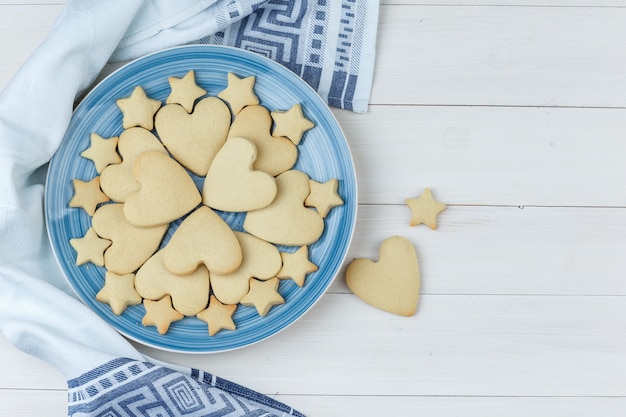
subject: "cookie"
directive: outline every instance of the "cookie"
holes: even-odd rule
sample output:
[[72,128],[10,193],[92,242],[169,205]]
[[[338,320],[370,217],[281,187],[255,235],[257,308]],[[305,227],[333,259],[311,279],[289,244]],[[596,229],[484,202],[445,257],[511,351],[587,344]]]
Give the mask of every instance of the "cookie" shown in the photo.
[[276,276],[280,279],[292,279],[299,287],[303,287],[306,276],[310,273],[318,270],[317,266],[309,260],[308,253],[308,246],[301,246],[299,249],[292,253],[286,252],[281,252],[280,254],[282,262],[282,267]]
[[245,231],[271,243],[289,246],[299,246],[308,245],[318,240],[324,231],[324,220],[317,212],[304,206],[304,201],[310,192],[309,179],[305,173],[295,170],[290,170],[276,177],[276,181],[278,189],[276,197],[270,205],[262,209],[248,212],[243,225]]
[[236,236],[222,218],[207,206],[202,206],[193,212],[181,222],[164,249],[164,264],[169,271],[178,275],[186,275],[192,273],[200,264],[204,264],[211,273],[226,274],[231,273],[239,267],[242,261],[242,251]]
[[234,119],[228,134],[228,138],[237,137],[242,137],[247,139],[254,143],[257,153],[257,157],[253,168],[267,173],[272,176],[276,176],[283,172],[292,168],[297,160],[298,152],[296,145],[287,138],[283,137],[273,137],[270,133],[272,123],[272,119],[269,110],[262,106],[258,105],[246,106]]
[[379,260],[375,262],[369,259],[361,258],[353,260],[348,266],[346,272],[346,282],[351,291],[361,299],[372,306],[402,316],[410,316],[414,314],[418,304],[420,285],[420,278],[418,261],[414,246],[407,239],[397,236],[386,239],[380,246]]
[[76,250],[76,258],[75,262],[78,267],[89,262],[101,267],[105,265],[104,255],[105,250],[112,244],[111,240],[100,238],[93,228],[89,228],[83,237],[70,239],[70,245]]
[[162,105],[161,101],[149,98],[141,86],[136,86],[129,97],[119,99],[115,102],[123,115],[122,125],[125,130],[134,127],[142,127],[148,130],[152,130],[154,126],[154,116],[157,111]]
[[124,275],[135,272],[140,266],[156,252],[169,225],[164,225],[152,227],[135,227],[127,221],[123,209],[123,204],[105,204],[97,209],[92,219],[92,227],[99,236],[112,242],[110,246],[104,253],[104,265],[107,269],[120,275]]
[[266,316],[272,307],[284,303],[284,298],[278,293],[279,279],[275,278],[264,281],[262,281],[252,278],[250,280],[250,291],[242,298],[241,303],[242,305],[254,307],[260,316]]
[[226,275],[211,273],[211,284],[213,293],[222,303],[229,304],[237,304],[249,292],[249,281],[252,277],[262,280],[266,280],[274,277],[282,266],[281,256],[278,250],[274,245],[249,234],[241,232],[235,232],[242,251],[242,262],[238,269],[231,273]]
[[195,105],[193,113],[189,114],[183,107],[177,104],[169,104],[162,107],[155,116],[155,128],[163,144],[180,164],[198,176],[205,176],[213,159],[226,140],[230,126],[231,118],[229,109],[220,99],[213,97],[208,97],[201,100]]
[[271,112],[271,115],[275,125],[272,135],[279,137],[283,136],[289,138],[294,144],[298,145],[300,142],[304,133],[305,132],[313,128],[315,124],[304,116],[302,109],[300,104],[296,104],[287,111],[281,111],[279,110]]
[[109,197],[102,192],[100,186],[100,177],[96,176],[91,180],[87,182],[75,179],[72,182],[74,190],[74,194],[68,205],[74,208],[83,208],[88,215],[93,216],[97,206],[110,200]]
[[420,197],[416,198],[407,199],[406,202],[411,211],[412,215],[410,222],[411,227],[421,224],[425,224],[433,230],[437,229],[437,217],[446,207],[446,205],[434,199],[430,189],[426,188]]
[[228,84],[226,88],[218,94],[218,97],[222,99],[228,103],[233,114],[237,114],[246,106],[259,104],[259,100],[254,91],[254,86],[256,79],[253,75],[245,78],[240,78],[233,73],[227,73]]
[[118,145],[118,149],[122,159],[122,163],[106,166],[100,175],[100,184],[103,192],[114,201],[119,202],[124,202],[129,195],[139,190],[140,185],[133,175],[133,167],[135,159],[141,154],[148,151],[157,151],[167,155],[166,150],[158,139],[150,132],[142,128],[135,127],[124,131],[119,137]]
[[175,275],[168,271],[163,262],[163,249],[157,252],[140,267],[135,276],[135,288],[139,295],[145,299],[158,300],[166,295],[170,295],[174,309],[186,316],[195,316],[206,307],[209,300],[210,283],[208,271],[204,265],[200,265],[194,272],[185,276]]
[[163,335],[168,332],[171,323],[184,319],[184,315],[173,308],[171,302],[171,297],[167,295],[161,299],[156,301],[144,299],[143,302],[146,312],[142,320],[142,324],[145,326],[155,326],[159,334]]
[[116,164],[121,162],[121,158],[117,152],[117,146],[119,137],[111,137],[106,139],[95,133],[90,134],[90,147],[81,153],[81,156],[85,158],[93,161],[96,170],[99,174],[107,166],[111,164]]
[[332,179],[324,183],[320,183],[310,179],[310,193],[305,200],[304,204],[308,207],[315,207],[317,211],[322,218],[325,218],[333,207],[344,205],[343,199],[339,195],[337,191],[338,185],[338,179]]
[[256,158],[256,149],[253,143],[244,138],[236,137],[230,137],[214,159],[204,181],[203,190],[203,203],[215,209],[233,212],[242,212],[259,209],[267,206],[274,200],[277,190],[276,182],[272,176],[262,171],[253,170],[253,165]]
[[101,290],[96,295],[96,299],[100,302],[108,304],[115,315],[120,315],[130,306],[142,303],[142,298],[135,289],[134,284],[135,274],[119,275],[107,270],[105,277],[105,283]]
[[183,78],[168,77],[168,81],[172,90],[166,100],[166,104],[180,104],[188,113],[192,112],[196,100],[206,94],[207,91],[197,85],[195,79],[195,73],[192,69]]
[[140,184],[140,189],[128,196],[124,205],[124,214],[127,220],[136,227],[148,227],[168,224],[190,212],[201,202],[202,198],[193,180],[183,167],[170,157],[158,151],[149,151],[143,153],[136,158],[133,167],[133,175]]
[[213,295],[211,295],[209,304],[207,308],[201,312],[197,314],[197,318],[207,323],[209,335],[213,336],[221,330],[235,330],[236,326],[232,318],[237,308],[237,304],[223,304]]

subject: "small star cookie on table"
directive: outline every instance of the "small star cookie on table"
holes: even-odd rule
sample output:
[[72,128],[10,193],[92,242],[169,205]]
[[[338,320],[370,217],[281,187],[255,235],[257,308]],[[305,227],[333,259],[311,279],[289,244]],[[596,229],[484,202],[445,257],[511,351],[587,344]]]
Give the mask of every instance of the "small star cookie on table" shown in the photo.
[[233,315],[237,308],[237,304],[223,304],[213,295],[211,295],[208,307],[204,310],[197,314],[197,318],[207,323],[209,335],[212,336],[224,329],[229,330],[235,330],[236,326],[232,318]]
[[167,295],[161,299],[156,301],[145,299],[142,301],[146,310],[146,313],[142,320],[142,324],[145,326],[155,326],[159,334],[163,335],[168,332],[171,323],[184,319],[184,315],[176,310],[172,306],[171,296]]
[[152,130],[154,126],[154,116],[162,104],[160,100],[152,99],[148,97],[141,86],[137,86],[129,97],[119,99],[115,102],[123,114],[123,120],[122,124],[124,129],[128,129],[132,127],[142,127],[148,130]]
[[93,132],[90,137],[90,147],[81,153],[82,157],[92,160],[97,172],[101,173],[104,168],[112,164],[117,164],[123,162],[120,156],[117,152],[117,148],[119,137],[104,138]]
[[412,227],[421,224],[425,224],[429,227],[434,230],[437,228],[437,216],[446,208],[445,204],[434,199],[430,189],[426,188],[420,197],[407,199],[406,202],[412,213],[410,224]]
[[74,208],[83,208],[88,215],[93,216],[98,205],[102,203],[110,201],[109,197],[101,191],[100,184],[100,177],[96,176],[91,180],[87,182],[75,179],[72,182],[74,189],[74,194],[68,205]]
[[140,304],[142,302],[142,298],[135,289],[134,284],[135,274],[118,275],[108,270],[105,275],[105,283],[101,290],[96,295],[96,299],[101,302],[108,304],[115,315],[121,315],[128,306]]
[[305,132],[313,128],[315,124],[304,116],[300,103],[294,105],[287,111],[274,111],[270,113],[275,123],[275,127],[272,135],[276,137],[288,137],[295,145],[299,144],[304,133]]
[[166,101],[167,104],[180,104],[188,113],[192,113],[195,101],[206,94],[207,91],[197,85],[195,79],[195,73],[192,69],[183,78],[167,77],[171,88],[171,92]]
[[280,279],[287,279],[291,278],[299,287],[303,287],[306,275],[310,273],[318,270],[318,266],[311,262],[308,257],[308,246],[303,246],[293,253],[283,252],[280,253],[283,265],[277,276]]
[[100,238],[93,228],[89,228],[84,237],[78,238],[70,239],[70,245],[77,251],[76,261],[76,265],[80,266],[81,265],[90,262],[97,266],[104,266],[104,251],[112,244],[111,240]]
[[218,97],[229,103],[232,113],[237,114],[245,107],[249,105],[255,105],[259,104],[259,100],[254,91],[254,86],[256,78],[255,76],[251,76],[244,78],[240,78],[233,73],[227,73],[228,85],[226,89],[218,93]]
[[279,278],[275,278],[265,281],[261,281],[251,278],[250,281],[250,290],[248,294],[241,299],[241,304],[247,306],[254,306],[260,316],[266,316],[273,306],[283,304],[285,299],[278,293]]
[[332,179],[321,184],[314,180],[309,180],[310,186],[310,194],[305,200],[304,204],[308,207],[315,207],[321,217],[325,218],[333,207],[339,206],[345,204],[337,192],[338,183],[338,179]]

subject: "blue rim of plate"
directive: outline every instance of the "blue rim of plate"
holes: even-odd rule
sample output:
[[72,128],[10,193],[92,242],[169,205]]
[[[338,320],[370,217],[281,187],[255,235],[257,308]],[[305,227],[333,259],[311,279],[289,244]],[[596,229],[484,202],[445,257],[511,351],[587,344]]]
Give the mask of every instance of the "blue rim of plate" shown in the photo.
[[[45,212],[49,237],[57,262],[70,285],[82,301],[121,334],[144,345],[167,351],[190,353],[213,353],[241,348],[264,340],[293,324],[313,306],[326,291],[340,271],[352,238],[356,220],[357,200],[356,176],[352,156],[341,128],[327,105],[311,87],[287,68],[261,55],[231,47],[211,45],[188,45],[165,50],[142,57],[123,66],[99,82],[81,101],[74,112],[60,147],[50,162],[45,192]],[[114,315],[108,305],[96,301],[95,296],[104,283],[105,269],[89,263],[79,266],[75,264],[76,253],[69,243],[70,239],[83,237],[91,224],[91,218],[84,210],[67,206],[73,194],[72,179],[87,181],[98,175],[91,161],[79,155],[89,147],[91,133],[95,132],[104,137],[118,136],[122,131],[122,115],[115,103],[117,99],[129,96],[136,85],[142,86],[148,96],[164,102],[170,91],[168,76],[182,77],[190,70],[195,70],[196,82],[211,96],[215,96],[227,86],[227,73],[232,72],[241,77],[256,76],[255,91],[262,105],[271,110],[286,110],[299,102],[306,117],[315,123],[315,128],[306,132],[298,147],[299,155],[295,168],[304,172],[312,179],[321,182],[334,178],[339,180],[338,192],[344,201],[344,205],[333,208],[325,219],[325,230],[321,238],[309,247],[309,259],[319,267],[318,271],[308,274],[302,289],[291,280],[280,280],[279,292],[285,298],[285,304],[273,307],[265,317],[260,317],[254,308],[239,305],[233,317],[237,327],[235,331],[223,330],[209,337],[206,323],[192,317],[173,323],[166,335],[159,335],[154,327],[140,324],[145,312],[143,305],[131,306],[120,316]],[[218,212],[234,230],[242,230],[244,215]],[[170,238],[174,225],[166,234],[163,245]],[[293,251],[298,248],[278,247],[282,251]]]

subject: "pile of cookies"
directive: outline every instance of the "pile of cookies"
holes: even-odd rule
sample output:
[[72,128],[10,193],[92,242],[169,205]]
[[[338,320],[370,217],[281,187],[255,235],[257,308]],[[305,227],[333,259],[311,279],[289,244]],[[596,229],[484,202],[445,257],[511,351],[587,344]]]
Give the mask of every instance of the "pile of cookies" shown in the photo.
[[[298,144],[315,125],[304,116],[301,104],[294,104],[290,109],[271,111],[261,104],[254,90],[255,76],[241,77],[229,72],[227,88],[212,97],[197,84],[193,70],[181,78],[169,77],[170,93],[165,102],[148,97],[141,86],[136,86],[131,95],[116,100],[121,111],[123,132],[119,136],[104,138],[96,132],[91,134],[90,145],[80,156],[92,160],[97,174],[89,181],[73,180],[74,194],[68,206],[83,209],[91,218],[91,226],[83,237],[69,240],[76,252],[76,265],[90,263],[105,268],[105,283],[95,298],[109,305],[114,314],[121,315],[128,306],[143,303],[146,311],[142,321],[145,326],[155,326],[159,334],[166,334],[171,323],[186,317],[195,317],[206,322],[211,336],[224,329],[236,330],[233,315],[239,305],[253,306],[261,317],[285,301],[278,291],[279,280],[291,279],[301,288],[308,274],[319,268],[309,260],[308,247],[322,236],[326,217],[332,208],[343,204],[336,178],[321,183],[293,168],[298,158]],[[233,230],[216,211],[246,213],[242,230]],[[177,226],[165,244],[164,238],[173,223]],[[279,250],[285,246],[298,248],[295,252]]]

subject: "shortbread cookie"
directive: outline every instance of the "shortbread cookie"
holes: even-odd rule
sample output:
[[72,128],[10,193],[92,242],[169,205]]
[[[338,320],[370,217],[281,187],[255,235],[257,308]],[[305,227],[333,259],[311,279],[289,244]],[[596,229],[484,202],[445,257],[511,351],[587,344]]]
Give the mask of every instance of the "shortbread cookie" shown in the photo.
[[299,287],[303,287],[305,279],[308,274],[318,270],[318,266],[310,261],[308,255],[308,246],[303,246],[293,253],[285,252],[281,252],[280,254],[282,261],[282,267],[276,276],[280,279],[292,279]]
[[304,116],[303,112],[300,104],[296,104],[287,111],[281,111],[279,110],[271,112],[271,116],[275,123],[275,127],[272,133],[273,136],[281,137],[282,136],[289,138],[294,144],[298,145],[300,142],[304,133],[305,132],[313,128],[315,124]]
[[157,151],[149,151],[137,156],[133,168],[134,178],[142,185],[138,191],[128,196],[124,205],[124,213],[126,218],[131,224],[141,227],[148,227],[168,224],[190,212],[201,202],[202,198],[193,180],[183,167],[169,156]]
[[156,301],[144,299],[143,303],[146,311],[146,313],[142,320],[142,324],[145,326],[155,326],[159,334],[163,335],[168,332],[171,323],[184,319],[184,315],[173,308],[171,302],[171,297],[167,295],[161,299]]
[[241,303],[242,305],[255,307],[255,308],[260,316],[266,316],[272,307],[284,303],[284,298],[278,293],[279,279],[275,278],[265,281],[256,280],[252,278],[250,281],[250,290],[248,294],[242,298]]
[[171,295],[172,304],[175,309],[186,316],[195,316],[206,307],[209,300],[210,283],[208,271],[204,265],[200,265],[193,273],[183,276],[175,275],[168,271],[163,263],[163,250],[160,250],[144,263],[136,273],[135,282],[136,291],[144,298],[152,300],[162,299],[166,295]]
[[155,122],[156,130],[162,142],[178,162],[196,175],[205,176],[213,159],[226,140],[230,125],[231,117],[229,109],[220,99],[213,97],[208,97],[201,100],[195,105],[193,113],[189,114],[183,107],[177,104],[169,104],[161,108],[156,115]]
[[224,329],[227,330],[235,330],[236,326],[232,318],[237,308],[237,304],[223,304],[213,295],[211,295],[208,308],[197,314],[197,318],[207,323],[209,335],[213,336],[220,331]]
[[377,262],[364,258],[356,259],[350,263],[346,271],[346,282],[351,291],[368,304],[380,309],[403,316],[410,316],[415,313],[419,299],[420,279],[418,261],[414,246],[406,239],[398,236],[394,236],[387,239],[381,244],[379,258]]
[[116,202],[124,202],[129,195],[139,190],[140,185],[133,175],[133,165],[136,158],[145,151],[158,151],[164,154],[168,154],[166,150],[158,139],[150,132],[142,128],[135,127],[127,130],[122,133],[119,138],[118,145],[119,152],[122,158],[122,162],[118,164],[113,164],[105,167],[100,175],[100,184],[103,192]]
[[412,213],[410,224],[412,227],[420,224],[425,224],[433,230],[437,229],[437,217],[446,207],[446,205],[434,199],[429,188],[426,188],[420,197],[416,198],[407,199],[406,202]]
[[161,101],[149,98],[141,86],[136,86],[129,97],[119,99],[115,102],[123,115],[122,125],[124,129],[128,129],[132,127],[142,127],[148,130],[152,130],[154,126],[154,116],[157,111],[162,105]]
[[254,144],[246,139],[238,137],[230,137],[214,159],[204,181],[203,190],[203,203],[215,209],[233,212],[241,212],[259,209],[267,206],[274,200],[277,190],[276,182],[272,176],[262,171],[253,170],[253,164],[256,158],[256,148]]
[[102,192],[100,186],[100,177],[96,176],[91,180],[87,182],[75,179],[72,182],[74,190],[74,194],[69,203],[69,207],[79,208],[83,208],[88,215],[93,216],[97,206],[110,200],[109,197]]
[[169,77],[167,78],[171,88],[171,92],[166,101],[167,104],[180,104],[188,113],[192,112],[196,100],[206,94],[206,90],[198,86],[195,79],[195,73],[192,69],[183,78]]
[[277,175],[292,168],[296,161],[298,156],[298,151],[296,145],[287,138],[283,137],[274,137],[270,134],[270,130],[272,123],[270,112],[264,107],[259,105],[245,107],[235,118],[230,128],[228,135],[229,138],[236,137],[243,137],[253,142],[257,151],[257,157],[254,165],[254,169],[263,171],[273,176]]
[[89,262],[101,267],[105,265],[104,254],[105,250],[112,244],[111,240],[100,238],[93,228],[89,228],[86,233],[82,238],[76,238],[70,239],[70,245],[76,250],[76,265],[79,266]]
[[164,249],[164,264],[170,272],[179,275],[191,274],[200,264],[204,264],[211,273],[226,274],[231,273],[239,267],[242,261],[242,251],[236,236],[222,218],[207,206],[202,206],[193,212],[181,222]]
[[254,91],[255,77],[251,76],[244,78],[240,78],[233,73],[227,73],[228,82],[227,88],[222,91],[217,96],[228,103],[234,115],[237,114],[246,106],[259,104],[259,100]]
[[301,246],[310,244],[318,240],[324,231],[324,220],[317,212],[304,206],[304,201],[310,192],[309,179],[305,173],[295,170],[290,170],[276,177],[278,189],[277,196],[269,206],[259,210],[248,212],[243,226],[246,231],[260,238],[276,244],[291,246]]
[[115,315],[120,315],[130,306],[142,303],[142,298],[135,289],[134,284],[135,274],[119,275],[107,270],[105,277],[105,283],[102,289],[96,295],[96,299],[100,302],[108,304]]
[[104,252],[104,265],[107,269],[120,275],[133,273],[148,259],[155,253],[169,225],[164,225],[152,227],[136,227],[129,223],[124,216],[123,204],[106,204],[97,209],[92,219],[92,227],[100,237],[111,240],[113,244]]
[[305,200],[305,206],[310,207],[315,207],[322,218],[325,218],[333,207],[344,205],[343,199],[339,195],[337,191],[338,185],[338,179],[332,179],[323,183],[320,183],[310,179],[310,193]]
[[242,262],[239,268],[230,274],[222,275],[214,273],[211,274],[211,286],[214,294],[222,303],[229,304],[237,304],[249,292],[249,280],[254,277],[261,280],[265,280],[275,277],[281,266],[281,256],[277,248],[270,243],[249,234],[241,232],[235,232],[241,248],[243,257]]
[[93,161],[96,170],[99,174],[107,166],[111,164],[116,164],[121,162],[121,158],[117,152],[117,146],[119,138],[118,136],[112,137],[106,139],[95,133],[90,134],[90,147],[81,153],[81,156],[85,158]]

